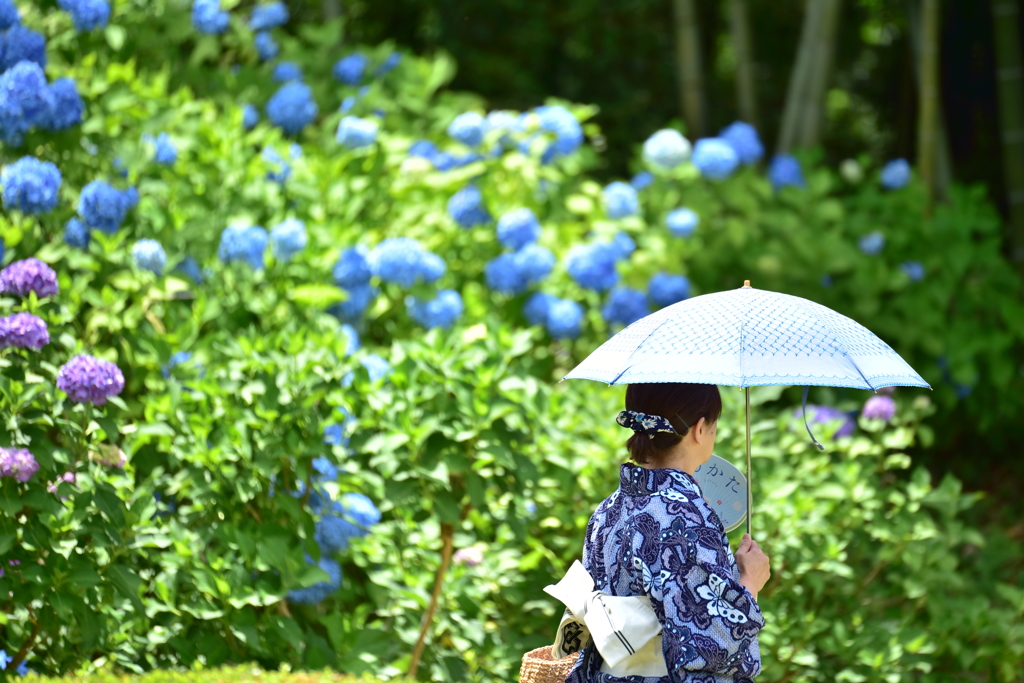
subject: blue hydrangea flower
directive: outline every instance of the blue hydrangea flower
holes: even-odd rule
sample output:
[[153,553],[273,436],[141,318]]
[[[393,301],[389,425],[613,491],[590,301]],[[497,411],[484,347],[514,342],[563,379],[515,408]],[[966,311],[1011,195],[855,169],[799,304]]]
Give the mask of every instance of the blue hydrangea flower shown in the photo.
[[344,551],[348,547],[350,539],[360,537],[366,534],[361,529],[345,518],[335,515],[326,515],[316,523],[314,539],[323,554],[332,554]]
[[369,61],[367,57],[361,53],[357,52],[340,59],[335,63],[332,69],[333,76],[339,81],[348,85],[358,85],[362,78]]
[[20,677],[24,677],[28,675],[32,671],[27,667],[27,663],[24,659],[16,668],[16,672]]
[[[287,595],[288,601],[298,604],[316,604],[322,602],[339,588],[343,577],[340,565],[334,560],[324,555],[316,564],[329,575],[330,580],[326,582],[320,582],[308,587],[292,590]],[[307,556],[307,563],[313,564],[312,559]]]
[[261,226],[246,226],[232,225],[223,230],[218,250],[218,258],[225,263],[240,261],[247,263],[253,269],[258,270],[264,268],[264,253],[268,240],[267,232]]
[[17,25],[7,30],[2,36],[2,50],[0,50],[0,72],[6,71],[23,61],[35,63],[40,67],[45,67],[47,63],[45,38],[40,34],[21,25]]
[[262,158],[272,164],[278,165],[278,171],[270,170],[267,174],[267,178],[272,181],[277,182],[283,185],[290,175],[291,167],[280,155],[273,147],[265,147],[261,154]]
[[581,334],[581,326],[583,315],[583,311],[579,304],[570,300],[555,299],[549,304],[546,318],[544,322],[546,329],[553,339],[575,339]]
[[136,266],[143,270],[152,272],[159,276],[161,275],[166,264],[166,254],[161,244],[155,240],[151,239],[142,239],[135,244],[132,250],[132,256]]
[[461,227],[468,228],[491,221],[491,216],[483,204],[483,198],[481,192],[476,186],[471,184],[464,187],[454,194],[448,201],[448,213]]
[[541,231],[541,225],[533,212],[525,207],[506,212],[499,220],[497,226],[497,236],[500,243],[505,246],[514,250],[520,249],[526,245],[535,242],[539,239]]
[[350,95],[344,98],[339,108],[339,113],[346,114],[350,112],[354,107],[357,102],[357,97]]
[[440,257],[425,250],[420,243],[413,239],[401,237],[385,239],[371,251],[367,258],[371,272],[387,282],[392,282],[404,287],[410,287],[419,279],[431,284],[442,276],[445,270],[444,262]]
[[328,313],[332,314],[342,321],[356,321],[361,317],[377,293],[376,289],[367,283],[352,286],[345,288],[347,299],[334,305],[327,309]]
[[361,360],[363,367],[367,370],[371,382],[375,382],[379,380],[387,377],[391,370],[390,365],[387,360],[375,354],[370,354]]
[[20,24],[20,17],[17,9],[12,0],[0,0],[0,31],[6,30],[12,27]]
[[128,169],[124,161],[120,156],[115,156],[112,161],[112,166],[114,170],[119,176],[123,178],[127,178],[128,174]]
[[620,323],[624,325],[629,325],[649,314],[650,312],[645,294],[641,291],[626,287],[621,287],[612,290],[606,303],[602,309],[602,316],[610,323]]
[[453,168],[461,168],[472,163],[484,159],[481,155],[475,152],[471,152],[461,156],[453,157]]
[[924,279],[925,275],[925,270],[923,264],[918,261],[908,261],[901,264],[900,268],[908,277],[912,282],[918,282]]
[[627,233],[620,231],[613,239],[612,246],[616,253],[618,259],[626,259],[636,250],[636,245],[634,241]]
[[111,9],[108,0],[58,0],[58,5],[64,10],[70,13],[76,30],[80,32],[88,32],[98,28],[105,28],[109,20]]
[[254,106],[250,104],[246,104],[243,109],[243,128],[248,131],[253,129],[258,124],[260,117],[258,109]]
[[406,305],[411,318],[426,329],[441,328],[450,328],[463,312],[463,303],[462,298],[458,292],[450,290],[439,290],[435,298],[424,301],[412,296],[406,297]]
[[666,223],[669,230],[675,235],[681,237],[688,237],[692,235],[699,225],[699,216],[692,210],[688,208],[680,208],[674,210],[669,213],[666,219]]
[[307,244],[307,235],[304,222],[294,218],[289,218],[271,229],[269,236],[272,252],[277,260],[284,262],[288,261],[305,248]]
[[741,163],[748,165],[758,162],[764,156],[764,148],[756,129],[750,124],[741,121],[737,121],[724,128],[718,136],[733,147]]
[[826,288],[830,288],[833,284],[833,280],[832,276],[828,274],[823,274],[820,280],[821,285]]
[[17,210],[25,214],[36,215],[49,212],[57,205],[59,190],[63,179],[58,168],[52,162],[43,162],[33,156],[26,156],[5,167],[0,174],[0,183],[3,187],[2,196],[4,209]]
[[397,68],[401,61],[402,55],[398,52],[391,52],[378,68],[376,72],[378,76],[382,76]]
[[228,28],[229,22],[228,12],[221,11],[220,0],[194,0],[191,13],[192,26],[199,32],[206,34],[221,34]]
[[769,179],[775,191],[786,186],[804,188],[806,184],[799,161],[791,155],[785,154],[776,154],[769,165],[768,174]]
[[525,317],[531,325],[542,325],[546,322],[550,305],[558,299],[549,294],[541,292],[536,292],[527,299],[524,305],[523,312]]
[[619,277],[616,267],[618,253],[612,245],[603,243],[596,243],[587,245],[575,245],[571,248],[566,256],[566,267],[570,275],[580,286],[597,291],[604,291],[614,286],[618,281]]
[[682,134],[673,129],[664,129],[656,132],[647,139],[643,146],[643,158],[654,166],[669,169],[677,167],[688,159],[691,153],[691,145]]
[[669,306],[689,298],[690,292],[690,282],[685,276],[669,274],[661,272],[651,277],[648,286],[649,298],[656,305],[662,307]]
[[291,81],[282,85],[275,94],[271,97],[266,106],[266,114],[273,124],[279,127],[288,135],[297,135],[302,129],[316,118],[319,110],[312,96],[312,92],[309,86],[299,81]]
[[97,229],[109,234],[117,231],[123,221],[128,210],[131,206],[131,198],[129,194],[116,189],[103,181],[96,180],[89,183],[83,189],[79,199],[78,212],[90,228]]
[[282,61],[275,65],[272,71],[271,78],[276,82],[286,82],[294,80],[302,80],[303,76],[301,68],[297,63],[290,61]]
[[504,253],[489,261],[485,267],[485,279],[489,288],[495,291],[510,294],[519,294],[526,290],[527,286],[526,278],[520,269],[514,253]]
[[429,159],[439,151],[436,146],[432,141],[420,139],[414,142],[410,147],[408,151],[409,156]]
[[65,243],[74,248],[87,249],[89,244],[90,236],[89,229],[82,221],[75,217],[67,221],[65,226],[64,239]]
[[614,219],[624,218],[639,213],[639,200],[635,189],[627,183],[616,181],[606,186],[603,191],[603,198],[608,217]]
[[346,341],[345,352],[346,357],[357,351],[361,348],[360,338],[358,333],[352,325],[346,323],[341,325],[339,328]]
[[881,172],[881,183],[884,188],[890,190],[897,190],[902,188],[908,184],[910,180],[911,170],[909,163],[904,159],[900,158],[891,161],[887,163]]
[[34,126],[44,124],[50,117],[54,104],[54,96],[47,84],[44,72],[38,64],[28,61],[22,61],[0,73],[0,140],[14,146],[19,146],[23,139],[23,135]]
[[483,116],[476,112],[466,112],[457,116],[448,127],[447,131],[450,136],[457,141],[470,147],[477,147],[483,140],[485,129],[485,124]]
[[513,254],[518,269],[528,285],[536,284],[548,276],[553,269],[556,262],[554,254],[547,248],[534,243],[525,246]]
[[274,28],[283,25],[289,21],[289,13],[283,1],[278,1],[269,3],[257,5],[253,10],[249,23],[250,29],[254,31],[262,31]]
[[48,87],[53,98],[53,106],[45,120],[40,122],[41,126],[52,131],[58,131],[65,130],[81,123],[83,119],[84,109],[84,104],[79,94],[75,81],[69,77],[56,80]]
[[162,132],[153,140],[154,148],[154,161],[159,164],[166,165],[172,165],[177,159],[177,150],[167,134],[168,133]]
[[542,163],[548,163],[559,157],[573,153],[581,146],[584,139],[582,128],[576,117],[564,107],[556,105],[537,107],[535,111],[539,118],[539,124],[541,129],[555,134],[556,140],[547,148],[542,156]]
[[193,280],[197,284],[202,284],[204,277],[199,265],[191,255],[187,255],[175,268],[175,270],[182,273]]
[[880,253],[884,246],[885,242],[885,237],[880,231],[874,231],[859,238],[859,247],[862,252],[870,256],[874,256]]
[[692,161],[704,177],[713,180],[722,180],[728,177],[735,171],[739,164],[739,157],[734,149],[726,140],[719,138],[704,138],[697,141],[692,157]]
[[333,275],[335,283],[340,287],[347,288],[369,284],[372,273],[367,259],[368,249],[364,246],[360,245],[355,247],[348,248],[341,251],[339,258],[333,268]]
[[351,149],[355,149],[371,145],[375,142],[379,126],[376,121],[352,116],[345,116],[339,124],[336,134],[336,140],[341,144]]
[[653,174],[648,171],[642,171],[633,176],[634,177],[630,180],[630,184],[635,190],[639,191],[647,188],[653,183],[655,179]]
[[126,189],[123,193],[124,201],[129,209],[136,207],[139,202],[139,194],[136,187],[133,186]]
[[280,50],[279,46],[270,33],[266,31],[261,31],[256,33],[254,40],[254,44],[261,61],[268,61],[276,58]]

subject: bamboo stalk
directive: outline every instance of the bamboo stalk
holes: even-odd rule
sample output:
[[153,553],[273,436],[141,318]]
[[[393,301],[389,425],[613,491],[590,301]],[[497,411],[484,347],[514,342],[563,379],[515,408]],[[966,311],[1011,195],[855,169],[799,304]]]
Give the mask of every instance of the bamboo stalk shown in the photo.
[[415,678],[422,656],[426,641],[441,594],[444,578],[452,558],[454,528],[452,524],[442,523],[441,528],[442,547],[441,554],[441,563],[437,571],[431,596],[427,611],[424,615],[421,625],[420,633],[412,654],[408,675],[409,678]]
[[819,143],[823,126],[825,97],[832,71],[841,5],[841,0],[815,0],[820,7],[817,26],[811,38],[813,54],[803,101],[797,138],[798,146],[811,147]]
[[[944,201],[948,195],[948,191],[953,179],[952,162],[941,98],[939,98],[938,105],[935,140],[935,166],[934,189],[936,201]],[[921,46],[922,40],[920,0],[907,0],[906,4],[909,32],[912,48],[912,61],[915,78],[919,87],[921,75]]]
[[992,6],[994,42],[997,66],[997,84],[1005,182],[1010,214],[1010,234],[1012,258],[1024,269],[1024,61],[1021,54],[1019,21],[1017,3],[1010,0],[997,0]]
[[923,0],[921,8],[921,32],[918,135],[918,162],[919,172],[926,188],[927,202],[927,210],[930,214],[935,194],[935,155],[938,105],[938,57],[939,13],[938,0]]
[[748,0],[730,0],[730,27],[737,65],[736,76],[737,103],[741,120],[757,127],[758,121],[753,52],[750,30]]
[[703,115],[704,111],[703,90],[703,83],[699,44],[699,33],[696,12],[693,0],[673,0],[677,65],[677,72],[681,101],[681,108],[687,127],[687,134],[694,138],[703,135]]
[[787,88],[787,92],[776,150],[779,153],[786,153],[796,146],[799,129],[801,125],[801,103],[805,98],[805,92],[812,67],[813,51],[813,36],[819,23],[820,7],[818,0],[808,0],[806,7],[794,68]]

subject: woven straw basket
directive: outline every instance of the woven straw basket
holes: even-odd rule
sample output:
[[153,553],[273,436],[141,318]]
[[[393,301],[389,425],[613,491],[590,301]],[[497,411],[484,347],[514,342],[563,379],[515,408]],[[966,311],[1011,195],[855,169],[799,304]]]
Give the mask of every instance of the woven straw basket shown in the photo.
[[579,656],[578,652],[557,660],[552,659],[552,646],[545,646],[524,654],[520,674],[520,683],[563,683]]

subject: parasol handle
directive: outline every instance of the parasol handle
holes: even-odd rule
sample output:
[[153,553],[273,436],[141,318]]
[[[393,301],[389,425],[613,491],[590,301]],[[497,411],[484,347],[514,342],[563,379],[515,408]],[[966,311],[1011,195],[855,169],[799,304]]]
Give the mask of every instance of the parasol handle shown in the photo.
[[750,387],[745,387],[745,402],[746,408],[745,412],[746,432],[746,468],[747,490],[747,501],[746,532],[752,536],[752,483],[751,460],[751,434],[750,411]]

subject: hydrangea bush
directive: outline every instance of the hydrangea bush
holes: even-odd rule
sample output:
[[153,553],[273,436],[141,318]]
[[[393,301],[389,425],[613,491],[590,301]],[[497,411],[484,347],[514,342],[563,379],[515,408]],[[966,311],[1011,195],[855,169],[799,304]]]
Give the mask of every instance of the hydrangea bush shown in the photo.
[[[1023,597],[1005,573],[1015,560],[963,521],[973,497],[910,466],[909,450],[947,441],[974,416],[1006,421],[1021,406],[1020,376],[1009,351],[1024,338],[1018,278],[998,254],[998,219],[979,190],[959,188],[925,220],[923,191],[902,164],[847,177],[804,156],[765,162],[757,131],[739,123],[693,145],[677,130],[641,132],[633,178],[595,181],[594,109],[551,100],[525,112],[489,111],[477,96],[440,90],[455,72],[448,58],[398,57],[392,46],[340,45],[340,23],[297,28],[284,3],[186,2],[21,4],[13,19],[0,0],[0,21],[6,21],[0,109],[4,146],[0,328],[0,411],[12,425],[0,439],[0,553],[6,562],[0,592],[13,597],[0,630],[0,647],[37,672],[84,670],[110,662],[128,671],[244,661],[391,674],[406,670],[439,569],[447,565],[419,676],[421,680],[511,681],[523,651],[550,642],[558,614],[537,588],[556,579],[576,556],[591,507],[612,490],[625,436],[614,423],[622,389],[555,382],[614,331],[652,309],[743,283],[810,297],[864,322],[909,359],[935,385],[933,400],[910,389],[879,397],[819,389],[809,410],[829,453],[812,450],[793,411],[798,391],[757,390],[758,529],[780,569],[763,595],[767,679],[940,680],[945,672],[1009,682],[1024,658],[1019,622]],[[737,459],[742,451],[741,395],[727,390],[718,453]]]

